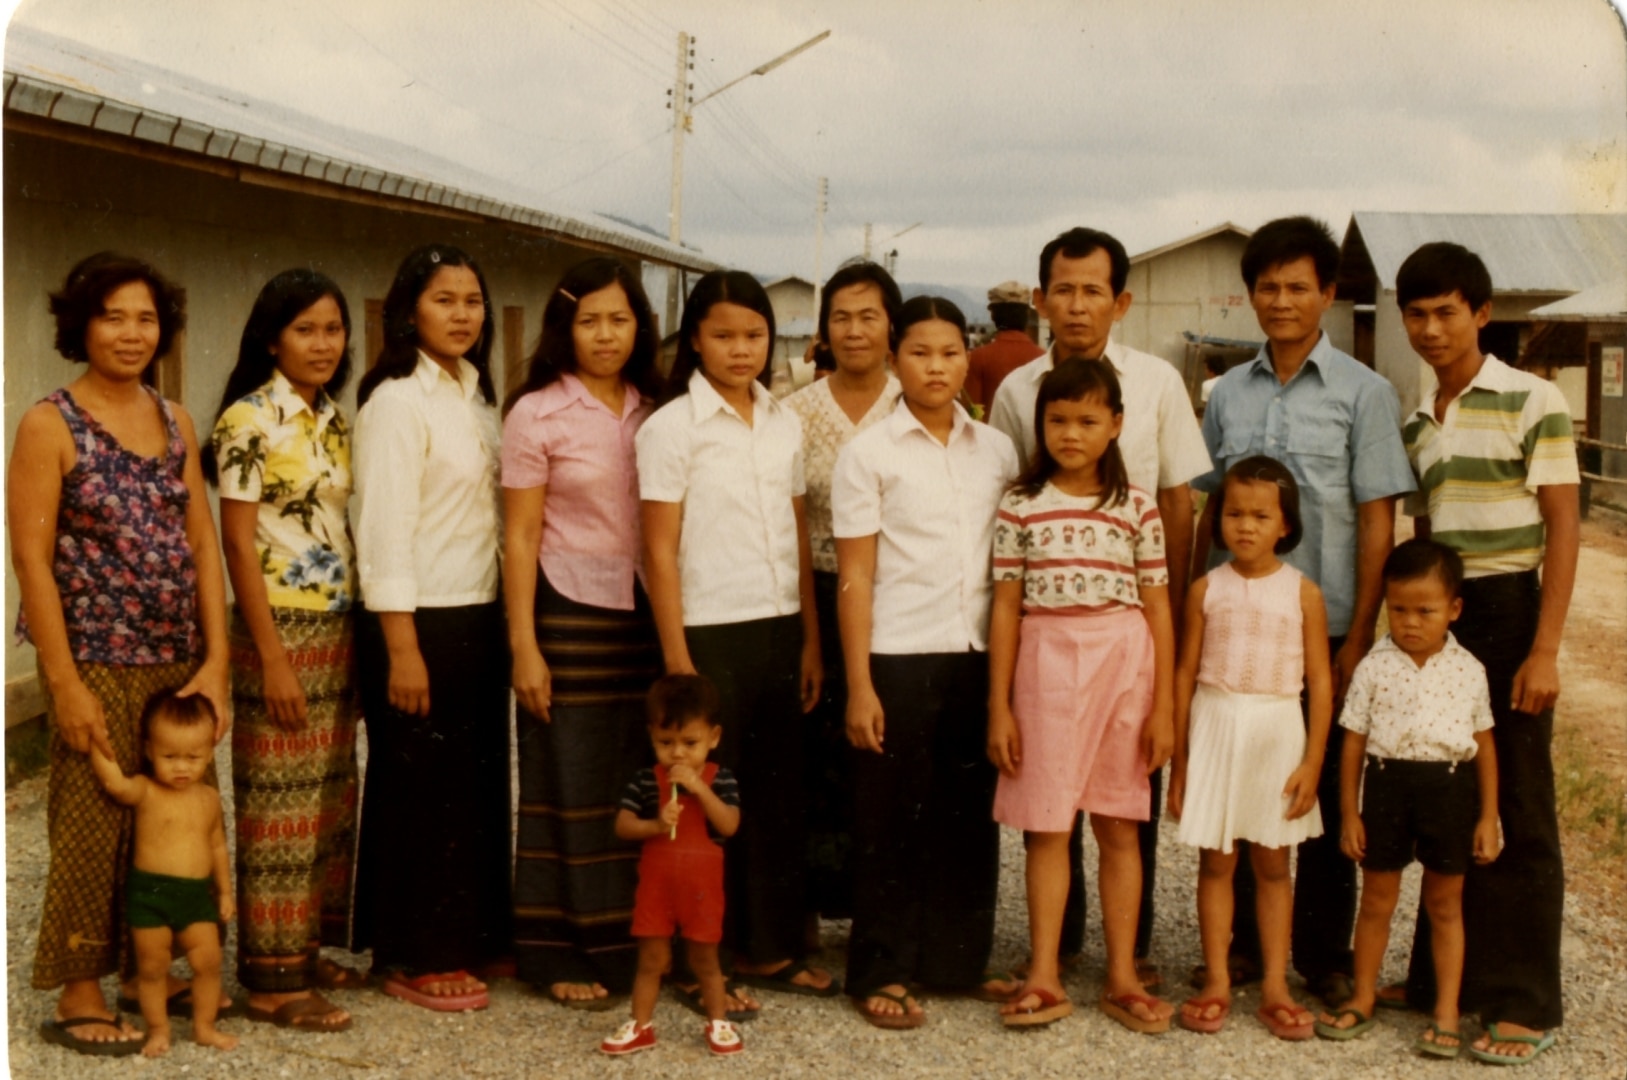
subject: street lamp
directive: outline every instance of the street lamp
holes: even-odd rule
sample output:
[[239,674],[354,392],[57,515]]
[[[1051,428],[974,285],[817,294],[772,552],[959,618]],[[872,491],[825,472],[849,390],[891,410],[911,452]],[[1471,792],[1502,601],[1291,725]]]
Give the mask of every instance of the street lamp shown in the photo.
[[[693,68],[693,39],[685,32],[679,31],[676,79],[671,95],[674,114],[674,135],[670,209],[669,214],[669,240],[675,247],[681,244],[683,135],[692,129],[693,110],[701,104],[750,77],[764,75],[830,36],[827,30],[721,86],[691,104],[688,97],[690,88],[686,73]],[[676,265],[668,268],[667,304],[664,333],[672,333],[676,328],[679,293],[679,272]]]

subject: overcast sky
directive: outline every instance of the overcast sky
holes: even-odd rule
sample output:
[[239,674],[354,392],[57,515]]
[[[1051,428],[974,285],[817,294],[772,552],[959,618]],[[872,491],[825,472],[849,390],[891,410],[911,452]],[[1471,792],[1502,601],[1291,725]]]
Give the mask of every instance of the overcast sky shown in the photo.
[[876,252],[899,249],[899,278],[981,289],[1010,277],[1033,283],[1038,247],[1066,226],[1086,223],[1118,234],[1134,254],[1228,220],[1249,228],[1282,213],[1315,212],[1342,234],[1353,209],[1549,213],[1627,210],[1627,41],[1608,0],[1090,0],[756,0],[456,0],[24,0],[16,21],[426,148],[529,188],[543,207],[595,209],[666,231],[672,142],[668,101],[680,28],[698,38],[693,77],[697,97],[826,29],[831,37],[768,75],[749,79],[699,107],[685,149],[683,238],[716,260],[765,274],[814,272],[816,178],[830,179],[823,272],[860,249],[865,221],[875,223]]

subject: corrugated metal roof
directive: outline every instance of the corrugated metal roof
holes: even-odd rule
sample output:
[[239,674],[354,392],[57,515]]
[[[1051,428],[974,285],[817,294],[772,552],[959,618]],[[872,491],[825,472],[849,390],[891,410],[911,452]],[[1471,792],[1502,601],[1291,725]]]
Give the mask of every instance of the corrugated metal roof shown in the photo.
[[4,101],[7,112],[29,115],[146,141],[245,165],[430,205],[447,207],[608,247],[657,263],[704,271],[719,267],[694,251],[623,228],[592,212],[547,210],[541,196],[416,147],[336,125],[268,101],[262,101],[131,58],[115,55],[13,22],[5,34]]
[[1589,288],[1569,297],[1532,309],[1532,319],[1559,321],[1585,321],[1616,322],[1627,321],[1627,278],[1617,278]]
[[1393,290],[1397,270],[1406,257],[1427,241],[1452,241],[1477,253],[1487,265],[1497,292],[1575,292],[1627,274],[1627,214],[1469,214],[1356,211],[1350,228],[1357,231],[1371,259],[1380,289]]
[[1141,253],[1131,257],[1130,262],[1132,266],[1177,249],[1209,238],[1219,234],[1228,232],[1236,234],[1245,240],[1252,236],[1252,232],[1227,221],[1210,228]]

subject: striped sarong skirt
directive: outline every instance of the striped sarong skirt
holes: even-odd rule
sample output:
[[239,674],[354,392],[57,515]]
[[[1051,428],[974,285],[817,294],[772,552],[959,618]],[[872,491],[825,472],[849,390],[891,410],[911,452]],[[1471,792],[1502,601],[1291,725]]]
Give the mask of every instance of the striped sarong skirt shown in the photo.
[[619,611],[580,604],[558,593],[539,571],[535,610],[537,637],[552,680],[551,722],[518,710],[517,731],[520,795],[514,883],[514,931],[519,977],[543,990],[558,982],[599,982],[614,993],[629,990],[636,967],[636,945],[630,935],[639,848],[614,837],[614,822],[622,792],[637,770],[652,760],[643,707],[648,688],[660,672],[660,651],[645,593],[637,587],[634,611]]

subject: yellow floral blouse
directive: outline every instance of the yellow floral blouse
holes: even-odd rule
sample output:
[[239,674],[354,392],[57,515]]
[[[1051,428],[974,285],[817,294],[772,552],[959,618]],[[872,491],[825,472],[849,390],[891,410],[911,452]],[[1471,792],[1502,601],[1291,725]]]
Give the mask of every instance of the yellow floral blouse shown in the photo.
[[221,498],[262,503],[257,521],[256,546],[271,606],[333,612],[348,611],[357,592],[354,550],[346,516],[351,487],[351,430],[337,406],[325,393],[318,395],[315,410],[298,395],[279,371],[267,384],[228,407],[212,432]]

